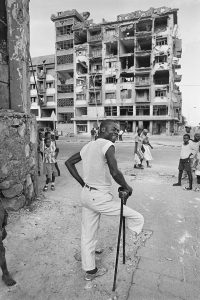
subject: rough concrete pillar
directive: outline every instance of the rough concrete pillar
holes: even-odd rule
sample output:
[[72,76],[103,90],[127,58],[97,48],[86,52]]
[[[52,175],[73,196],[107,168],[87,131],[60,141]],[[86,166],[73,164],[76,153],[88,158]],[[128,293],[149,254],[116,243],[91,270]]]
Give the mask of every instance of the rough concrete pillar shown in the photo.
[[153,106],[154,105],[150,104],[150,116],[153,116]]
[[29,47],[30,43],[29,24],[29,0],[6,0],[7,13],[8,33],[8,48],[9,56],[10,90],[10,108],[18,112],[30,113],[30,103],[29,80]]
[[153,121],[150,121],[149,128],[149,133],[152,134],[153,132]]
[[143,128],[143,121],[139,121],[138,123],[138,127],[141,128]]
[[170,135],[170,121],[166,121],[166,134],[169,135]]
[[136,131],[136,121],[133,121],[132,130],[134,134]]

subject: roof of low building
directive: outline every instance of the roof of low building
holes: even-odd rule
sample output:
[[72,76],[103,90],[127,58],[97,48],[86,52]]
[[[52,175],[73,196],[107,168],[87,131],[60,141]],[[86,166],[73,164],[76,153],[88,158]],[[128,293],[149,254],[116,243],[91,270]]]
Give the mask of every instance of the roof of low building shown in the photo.
[[35,57],[32,57],[32,64],[33,66],[40,65],[55,64],[55,56],[53,53],[52,55],[48,55]]

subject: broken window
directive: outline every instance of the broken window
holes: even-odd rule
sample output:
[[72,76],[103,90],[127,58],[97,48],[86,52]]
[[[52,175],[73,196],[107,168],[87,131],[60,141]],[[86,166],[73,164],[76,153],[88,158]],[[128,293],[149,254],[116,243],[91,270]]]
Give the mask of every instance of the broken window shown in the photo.
[[72,117],[73,119],[74,117],[74,113],[68,112],[66,113],[58,113],[58,122],[61,123],[73,123]]
[[163,63],[167,62],[167,55],[162,55],[160,56],[156,56],[155,59],[155,63]]
[[148,102],[149,100],[149,89],[136,89],[136,102]]
[[30,84],[30,88],[31,90],[35,90],[36,88],[36,84]]
[[80,77],[76,79],[76,85],[79,86],[85,86],[86,88],[86,77]]
[[105,95],[105,99],[116,99],[116,92],[106,92]]
[[76,116],[80,116],[87,115],[87,107],[80,107],[76,108]]
[[134,37],[134,24],[129,24],[131,25],[121,26],[120,29],[120,37],[123,38],[127,38]]
[[79,75],[84,74],[86,74],[88,71],[88,67],[86,63],[87,62],[82,61],[84,62],[82,62],[79,60],[76,66],[76,70]]
[[98,75],[94,76],[90,76],[90,88],[92,87],[96,88],[94,87],[101,87],[102,85],[102,76],[101,75]]
[[106,56],[108,56],[117,55],[118,53],[118,48],[117,50],[118,46],[116,45],[118,45],[116,41],[114,42],[106,43]]
[[102,63],[100,62],[101,63],[90,64],[90,71],[93,72],[93,73],[102,71]]
[[117,69],[118,67],[118,65],[117,61],[106,61],[105,64],[105,68],[108,69]]
[[73,47],[73,40],[64,40],[66,41],[61,41],[56,43],[56,46],[57,50],[65,50],[72,49]]
[[163,38],[156,38],[156,45],[158,46],[167,45],[167,37]]
[[108,107],[104,107],[105,116],[117,116],[117,106],[110,106]]
[[134,53],[134,40],[133,40],[127,39],[129,40],[121,40],[120,43],[120,56],[127,54]]
[[134,65],[134,56],[130,56],[126,57],[121,57],[120,60],[121,64],[121,68],[122,70],[126,70],[131,69]]
[[121,99],[131,99],[132,95],[132,90],[130,89],[123,89],[120,91],[120,95]]
[[31,97],[31,103],[37,103],[37,97]]
[[133,106],[120,106],[120,116],[128,116],[129,115],[130,116],[131,115],[132,117],[133,113]]
[[96,46],[94,47],[90,47],[90,57],[95,58],[102,57],[102,47],[100,46]]
[[77,93],[76,96],[76,100],[86,100],[86,94],[84,93]]
[[152,49],[152,38],[150,37],[146,37],[144,38],[137,38],[136,45],[137,43],[137,51],[147,51]]
[[87,31],[85,30],[78,30],[80,31],[75,31],[74,34],[74,44],[76,45],[83,44],[87,42]]
[[61,27],[57,27],[56,29],[58,37],[60,35],[69,35],[73,33],[72,28],[73,25],[72,24],[70,25],[66,25]]
[[105,33],[106,37],[104,38],[109,38],[115,36],[116,35],[116,31],[115,28],[107,28],[105,31]]
[[150,55],[146,56],[140,56],[136,57],[136,68],[146,68],[150,67]]
[[148,105],[136,105],[136,116],[149,115],[150,115],[150,106]]
[[141,21],[136,24],[136,32],[150,32],[152,29],[152,20],[143,20],[145,21]]
[[58,65],[63,64],[72,64],[73,62],[73,54],[71,54],[67,55],[57,56],[57,63]]
[[89,104],[95,104],[93,105],[97,104],[101,104],[101,93],[98,91],[94,91],[96,92],[89,92]]
[[113,84],[117,83],[117,81],[116,76],[110,76],[112,77],[107,77],[106,80],[106,84]]
[[167,96],[167,91],[165,90],[156,90],[155,93],[155,97],[161,97],[162,98]]
[[168,23],[168,17],[159,17],[161,18],[156,18],[154,24],[154,32],[157,33],[166,31]]
[[169,84],[169,72],[168,70],[164,70],[162,71],[157,71],[154,76],[154,83],[158,85],[165,84]]
[[90,31],[89,34],[89,40],[90,42],[95,41],[100,41],[102,39],[101,30],[101,29],[94,31]]
[[54,82],[47,82],[46,84],[46,88],[53,88],[54,86]]
[[135,84],[141,86],[145,85],[149,85],[150,84],[150,80],[149,75],[140,75],[142,76],[138,76],[137,75]]
[[58,107],[63,107],[74,106],[74,99],[72,98],[65,98],[61,99],[58,99],[57,102]]
[[159,106],[155,105],[154,107],[153,105],[153,115],[168,115],[168,106],[161,105]]
[[120,75],[121,79],[121,83],[130,82],[134,82],[134,74],[132,73],[123,73]]

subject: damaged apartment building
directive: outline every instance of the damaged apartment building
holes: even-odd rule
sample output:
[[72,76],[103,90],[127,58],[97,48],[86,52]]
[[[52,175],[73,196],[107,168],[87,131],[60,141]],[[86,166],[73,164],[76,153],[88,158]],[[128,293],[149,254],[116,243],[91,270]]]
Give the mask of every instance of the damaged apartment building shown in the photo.
[[87,132],[89,133],[92,127],[97,127],[101,121],[107,118],[114,119],[119,122],[121,128],[130,132],[135,132],[137,127],[147,128],[151,134],[175,133],[181,120],[182,110],[181,92],[177,83],[181,81],[181,75],[177,74],[180,68],[179,59],[181,55],[181,41],[178,37],[177,9],[171,9],[166,7],[152,8],[146,11],[138,11],[117,16],[117,21],[107,21],[103,19],[102,23],[96,24],[89,18],[89,12],[79,13],[75,10],[60,12],[50,18],[55,23],[56,35],[56,56],[55,67],[58,81],[57,86],[57,101],[63,104],[57,111],[58,123],[64,123],[68,126],[73,123],[74,127],[74,133]]

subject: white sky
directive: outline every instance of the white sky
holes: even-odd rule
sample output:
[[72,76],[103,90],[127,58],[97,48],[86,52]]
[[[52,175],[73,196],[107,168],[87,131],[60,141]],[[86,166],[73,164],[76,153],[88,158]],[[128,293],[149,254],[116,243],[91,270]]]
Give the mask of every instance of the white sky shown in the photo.
[[178,16],[179,34],[182,39],[182,57],[180,61],[181,65],[181,70],[177,73],[182,74],[182,80],[180,84],[180,90],[182,91],[183,103],[183,114],[191,125],[196,125],[200,123],[200,75],[199,77],[200,68],[200,0],[83,0],[30,0],[30,13],[31,53],[32,57],[41,55],[54,54],[55,44],[55,33],[54,24],[50,19],[51,14],[55,14],[59,11],[75,9],[79,12],[88,11],[90,12],[90,19],[93,19],[96,23],[101,22],[103,17],[106,20],[116,20],[117,15],[132,12],[136,10],[147,10],[151,7],[157,8],[163,6],[179,9]]

